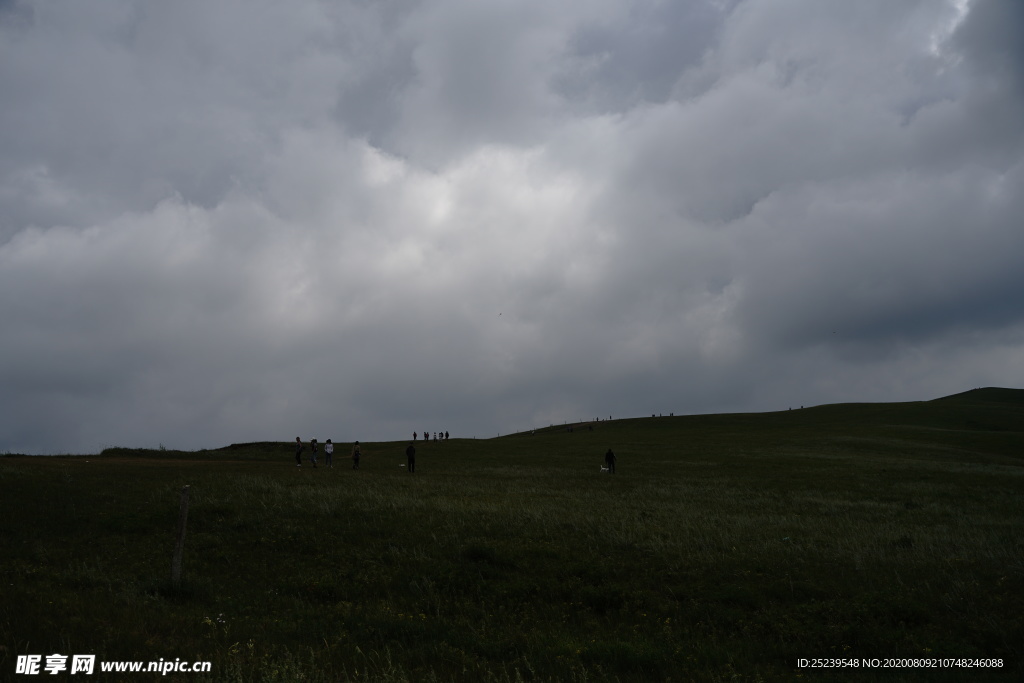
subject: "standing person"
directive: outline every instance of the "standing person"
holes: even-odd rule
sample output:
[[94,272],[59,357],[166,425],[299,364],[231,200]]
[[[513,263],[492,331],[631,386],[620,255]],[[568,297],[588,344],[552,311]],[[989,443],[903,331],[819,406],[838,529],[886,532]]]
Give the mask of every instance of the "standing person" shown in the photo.
[[449,438],[449,434],[446,430],[444,433],[444,438],[446,442]]
[[311,454],[310,458],[314,468],[317,468],[317,440],[314,438],[310,440]]
[[616,457],[610,448],[605,455],[605,460],[608,470],[609,474],[614,474],[615,472]]
[[416,450],[412,442],[410,442],[406,450],[407,460],[407,470],[411,473],[415,471],[415,456]]
[[413,441],[416,441],[417,439],[417,432],[414,431],[413,438],[414,436]]
[[353,469],[359,469],[359,466],[361,454],[360,444],[359,441],[355,441],[352,452]]
[[301,457],[303,450],[303,446],[300,437],[296,437],[296,446],[295,457],[297,466],[301,467]]
[[331,439],[329,438],[326,442],[324,449],[325,457],[325,465],[330,468],[333,468],[333,464],[332,460],[334,447]]

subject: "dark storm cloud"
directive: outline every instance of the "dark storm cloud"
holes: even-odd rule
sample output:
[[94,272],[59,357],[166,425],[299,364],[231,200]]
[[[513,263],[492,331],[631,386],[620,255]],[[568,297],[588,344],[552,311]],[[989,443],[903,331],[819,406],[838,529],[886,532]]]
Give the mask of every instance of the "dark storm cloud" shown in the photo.
[[974,0],[967,15],[954,34],[951,41],[953,47],[962,51],[975,69],[974,75],[982,82],[1009,93],[1016,91],[1017,96],[1024,96],[1024,4],[1002,0]]
[[[784,346],[858,342],[871,345],[909,341],[919,342],[954,329],[1001,328],[1024,319],[1024,307],[1014,293],[1024,284],[1016,255],[1024,245],[1015,217],[1023,207],[1017,196],[993,189],[994,177],[979,170],[972,174],[924,178],[905,173],[888,175],[858,187],[816,187],[813,191],[779,194],[761,204],[742,224],[750,244],[749,262],[741,267],[748,290],[739,312],[750,331]],[[1019,187],[1023,170],[1019,166],[1000,182]]]
[[31,23],[33,15],[32,7],[27,3],[20,0],[0,0],[0,25],[5,25],[9,27],[21,25],[25,25]]
[[1024,143],[1020,4],[1006,1],[588,2],[220,2],[23,4],[0,2],[0,226],[0,451],[94,450],[108,444],[202,448],[246,440],[402,438],[427,428],[477,436],[588,417],[782,408],[828,401],[921,399],[987,384],[1019,385],[1024,377],[1021,230]]
[[736,3],[638,3],[627,7],[622,15],[610,17],[603,22],[583,25],[569,36],[566,59],[568,69],[555,80],[556,88],[570,100],[585,100],[598,111],[624,111],[641,102],[663,102],[669,99],[677,81],[687,70],[699,65],[704,55],[716,42],[725,17]]

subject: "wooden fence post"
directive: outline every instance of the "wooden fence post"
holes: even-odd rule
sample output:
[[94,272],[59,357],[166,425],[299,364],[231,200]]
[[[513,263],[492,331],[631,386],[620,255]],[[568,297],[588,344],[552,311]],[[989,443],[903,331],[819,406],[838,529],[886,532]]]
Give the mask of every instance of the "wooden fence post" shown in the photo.
[[171,579],[172,586],[176,589],[180,587],[182,562],[188,512],[190,485],[185,485],[181,493],[177,540],[172,562]]

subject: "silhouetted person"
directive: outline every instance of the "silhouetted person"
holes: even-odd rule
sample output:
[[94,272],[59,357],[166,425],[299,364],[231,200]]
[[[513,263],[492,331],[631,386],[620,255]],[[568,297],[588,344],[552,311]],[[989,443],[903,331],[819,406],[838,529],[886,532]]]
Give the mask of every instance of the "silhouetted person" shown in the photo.
[[359,465],[360,461],[361,453],[359,441],[355,441],[352,452],[353,469],[359,469]]
[[444,438],[446,442],[449,438],[449,434],[446,430],[444,433]]
[[610,448],[609,448],[605,455],[605,462],[608,469],[609,474],[614,474],[615,472],[616,457]]
[[297,466],[301,467],[301,457],[303,450],[303,446],[300,437],[296,437],[296,446],[295,457]]
[[414,431],[414,435],[413,433],[414,439],[412,440],[416,441],[417,439],[417,432]]
[[331,439],[327,439],[326,443],[324,447],[325,459],[325,466],[333,469],[333,455],[334,447]]
[[310,441],[311,450],[311,454],[310,458],[314,468],[318,467],[317,466],[317,442],[315,438]]
[[409,472],[415,472],[415,458],[416,450],[412,442],[410,442],[406,450],[407,460],[407,468]]

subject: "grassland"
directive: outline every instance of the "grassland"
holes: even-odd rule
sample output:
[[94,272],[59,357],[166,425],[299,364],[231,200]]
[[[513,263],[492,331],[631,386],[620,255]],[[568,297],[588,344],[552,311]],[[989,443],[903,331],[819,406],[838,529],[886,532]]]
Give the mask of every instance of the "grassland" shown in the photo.
[[[17,654],[96,654],[101,660],[211,660],[212,674],[167,675],[167,681],[541,681],[1024,680],[1024,391],[985,389],[925,403],[835,405],[776,413],[631,419],[482,440],[419,444],[416,475],[401,469],[406,442],[366,444],[361,471],[339,456],[333,470],[295,467],[290,444],[251,444],[194,453],[111,449],[98,456],[0,457],[0,679],[14,679]],[[1001,658],[1000,669],[798,669],[798,658]],[[182,587],[168,583],[182,485],[192,485]],[[598,473],[608,447],[618,454],[617,475]]]

